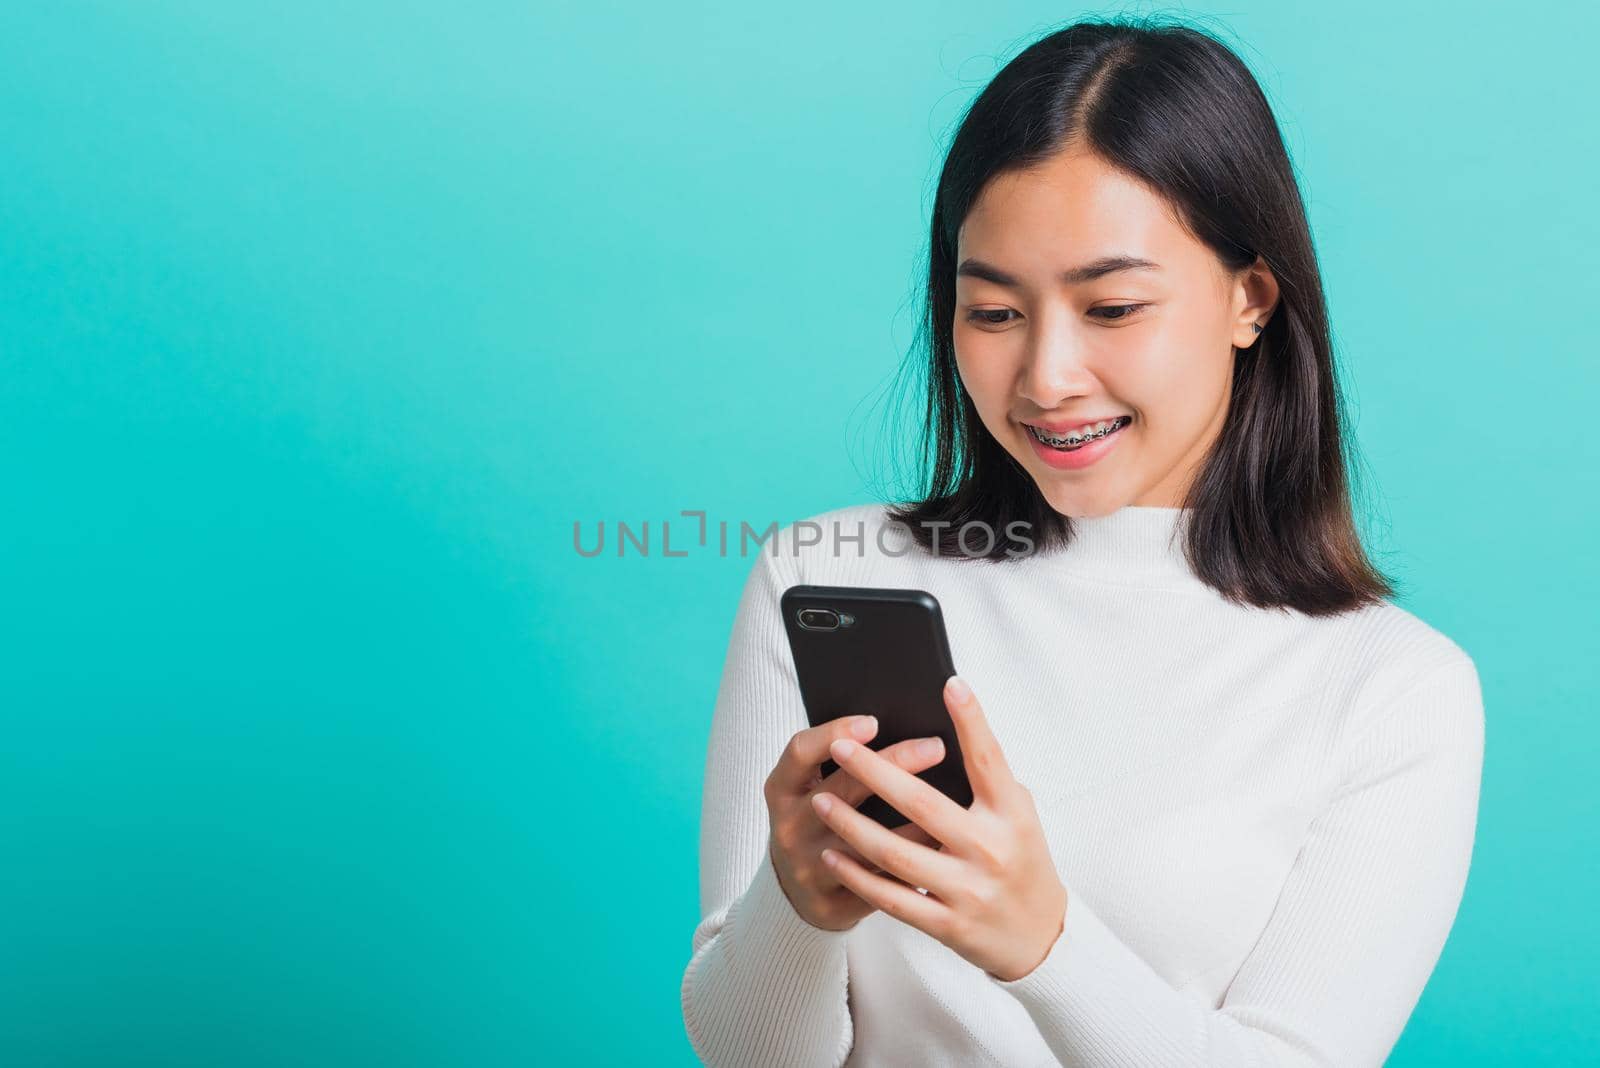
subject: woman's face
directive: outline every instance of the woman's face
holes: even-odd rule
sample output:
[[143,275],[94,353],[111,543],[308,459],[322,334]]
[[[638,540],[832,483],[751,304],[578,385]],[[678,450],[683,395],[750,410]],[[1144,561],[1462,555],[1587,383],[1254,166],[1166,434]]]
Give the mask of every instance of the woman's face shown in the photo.
[[[998,175],[985,188],[959,230],[954,344],[960,377],[989,433],[1028,471],[1051,506],[1063,516],[1099,516],[1129,505],[1177,507],[1225,422],[1236,347],[1249,346],[1278,298],[1277,284],[1261,261],[1236,274],[1226,271],[1213,252],[1186,231],[1166,202],[1136,179],[1075,148],[1027,172]],[[1038,442],[1028,425],[1063,431],[1114,418],[1124,426],[1070,451]],[[1101,271],[1094,265],[1122,256],[1154,265]]]

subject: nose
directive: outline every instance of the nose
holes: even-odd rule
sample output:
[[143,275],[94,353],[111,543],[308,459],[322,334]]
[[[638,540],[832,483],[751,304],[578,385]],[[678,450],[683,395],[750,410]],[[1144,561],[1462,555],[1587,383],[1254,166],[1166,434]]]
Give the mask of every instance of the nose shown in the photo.
[[1041,411],[1052,411],[1073,397],[1093,394],[1094,378],[1086,345],[1066,324],[1037,331],[1030,337],[1018,384],[1018,393]]

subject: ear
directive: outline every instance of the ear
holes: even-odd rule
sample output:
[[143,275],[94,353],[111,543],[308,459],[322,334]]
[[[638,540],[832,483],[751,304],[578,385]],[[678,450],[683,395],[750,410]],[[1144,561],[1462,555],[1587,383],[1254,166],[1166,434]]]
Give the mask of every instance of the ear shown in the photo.
[[1253,344],[1265,329],[1279,299],[1279,286],[1274,274],[1259,255],[1253,263],[1238,273],[1235,291],[1236,308],[1232,343],[1235,348],[1247,348]]

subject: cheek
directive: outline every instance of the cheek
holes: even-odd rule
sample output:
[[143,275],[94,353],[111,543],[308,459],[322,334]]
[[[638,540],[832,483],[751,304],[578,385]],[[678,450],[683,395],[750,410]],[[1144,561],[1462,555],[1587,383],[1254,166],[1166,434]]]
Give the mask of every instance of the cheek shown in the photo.
[[1145,433],[1157,435],[1182,434],[1193,427],[1206,425],[1216,405],[1226,396],[1231,370],[1225,349],[1219,359],[1216,354],[1201,351],[1195,340],[1196,335],[1176,326],[1171,330],[1153,331],[1119,353],[1116,361],[1108,366],[1103,380],[1113,395],[1134,408],[1146,418]]
[[984,422],[989,423],[993,413],[998,412],[1003,419],[1008,402],[1007,397],[1010,381],[1008,370],[997,360],[976,358],[970,354],[964,357],[959,350],[956,357],[958,375],[962,386],[971,398]]

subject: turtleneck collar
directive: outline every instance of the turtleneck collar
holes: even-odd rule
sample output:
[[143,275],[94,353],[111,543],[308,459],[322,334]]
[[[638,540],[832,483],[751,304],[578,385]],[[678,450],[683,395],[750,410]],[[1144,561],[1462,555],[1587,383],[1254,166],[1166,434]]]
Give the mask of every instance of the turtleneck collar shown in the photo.
[[1201,587],[1205,585],[1190,567],[1185,554],[1185,540],[1193,508],[1126,506],[1104,516],[1069,517],[1073,530],[1071,541],[1065,547],[1049,551],[1034,558],[1043,566],[1086,577],[1135,585]]

